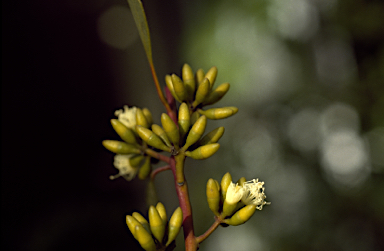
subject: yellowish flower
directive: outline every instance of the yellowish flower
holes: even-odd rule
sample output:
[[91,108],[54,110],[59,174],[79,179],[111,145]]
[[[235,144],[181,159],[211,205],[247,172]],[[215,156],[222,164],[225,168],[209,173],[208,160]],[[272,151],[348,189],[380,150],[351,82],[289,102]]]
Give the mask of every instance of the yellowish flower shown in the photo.
[[264,190],[264,186],[263,188],[264,182],[259,182],[258,179],[253,179],[253,180],[245,182],[243,185],[244,191],[242,199],[241,199],[244,204],[249,205],[255,205],[257,209],[262,210],[263,206],[271,203],[265,201],[266,197]]
[[244,193],[244,189],[243,187],[238,185],[237,182],[235,185],[232,181],[231,183],[228,187],[228,189],[226,195],[226,199],[225,199],[228,204],[235,204],[239,202],[242,198]]
[[112,180],[122,176],[124,178],[128,181],[132,180],[136,175],[139,169],[140,168],[132,167],[130,164],[129,159],[134,155],[130,154],[116,154],[114,158],[114,165],[119,171],[119,173],[115,175],[111,175],[110,178]]
[[136,114],[137,108],[133,106],[134,107],[129,108],[126,104],[125,106],[124,104],[123,109],[116,110],[114,114],[117,116],[119,121],[127,127],[131,129],[134,129],[136,125]]

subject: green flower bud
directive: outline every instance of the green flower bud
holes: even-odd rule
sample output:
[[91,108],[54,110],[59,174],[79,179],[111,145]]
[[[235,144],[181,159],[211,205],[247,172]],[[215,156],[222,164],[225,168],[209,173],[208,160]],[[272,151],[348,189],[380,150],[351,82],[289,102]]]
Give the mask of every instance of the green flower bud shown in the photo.
[[180,207],[178,207],[174,212],[170,219],[168,227],[168,240],[166,244],[167,247],[177,236],[181,228],[183,220],[183,216],[182,211]]
[[211,89],[211,85],[208,78],[204,78],[200,83],[197,90],[195,97],[195,99],[192,105],[194,106],[192,107],[196,107],[205,100],[209,93]]
[[149,125],[152,125],[153,123],[153,118],[151,113],[149,109],[145,108],[143,108],[142,111]]
[[164,151],[171,152],[171,149],[165,145],[159,137],[154,133],[150,130],[141,126],[136,126],[136,130],[140,138],[148,144],[156,148]]
[[116,132],[120,137],[122,139],[126,142],[130,144],[136,144],[137,142],[136,138],[133,131],[127,127],[117,119],[111,119],[111,122],[112,126]]
[[140,150],[136,147],[133,145],[118,141],[114,140],[103,140],[102,143],[105,148],[110,151],[114,153],[121,154],[140,154]]
[[163,140],[163,141],[168,147],[172,147],[172,145],[168,138],[168,137],[163,129],[163,128],[156,124],[153,124],[152,127],[152,131]]
[[237,182],[237,184],[239,184],[240,186],[244,186],[242,185],[246,182],[246,178],[245,177],[241,177]]
[[212,156],[213,154],[217,152],[220,146],[218,143],[213,143],[215,144],[210,144],[202,146],[191,152],[187,151],[186,153],[185,151],[186,156],[190,157],[194,159],[199,159],[199,160],[208,158]]
[[130,166],[131,165],[133,167],[138,167],[144,158],[144,156],[142,155],[135,155],[133,156],[129,159]]
[[203,105],[210,105],[215,103],[219,101],[228,91],[230,87],[230,84],[228,83],[224,83],[220,85],[214,90],[213,90],[203,102]]
[[177,75],[174,74],[170,77],[172,77],[172,81],[175,93],[178,98],[181,102],[186,101],[188,96],[187,91],[185,87],[183,82],[182,81]]
[[154,241],[151,235],[146,231],[144,227],[140,224],[135,227],[135,230],[137,238],[136,238],[139,243],[144,250],[149,251],[156,251],[156,246]]
[[172,95],[177,101],[182,102],[177,96],[175,92],[175,89],[174,89],[172,81],[172,77],[170,75],[166,75],[165,78],[165,80],[166,84]]
[[161,122],[165,132],[168,137],[175,147],[179,145],[179,130],[178,128],[171,118],[165,113],[164,112],[161,116]]
[[145,161],[141,167],[140,168],[138,172],[138,178],[142,180],[146,179],[149,175],[151,171],[151,160],[150,162],[151,157],[149,156],[148,155],[145,159]]
[[205,111],[201,110],[202,109],[198,110],[200,114],[204,115],[209,119],[215,120],[219,119],[223,119],[231,116],[237,113],[238,112],[238,108],[234,107],[224,107],[222,108],[215,108],[209,109]]
[[183,147],[184,150],[188,149],[188,147],[195,143],[200,139],[204,132],[206,127],[207,120],[205,116],[201,116],[201,117],[197,119],[197,120],[193,125],[187,137],[185,145]]
[[182,78],[186,89],[188,94],[189,100],[191,100],[193,99],[193,95],[195,91],[196,87],[196,85],[192,69],[191,68],[188,64],[184,64],[183,68],[182,69]]
[[126,218],[126,223],[130,231],[135,238],[136,240],[137,238],[137,237],[135,229],[137,225],[141,225],[138,220],[133,217],[134,216],[127,215]]
[[151,232],[161,244],[165,233],[165,226],[164,222],[161,217],[157,210],[154,206],[150,206],[148,213],[149,220]]
[[158,202],[156,206],[156,208],[160,216],[164,223],[165,225],[167,222],[167,217],[166,210],[164,206],[161,202]]
[[213,66],[215,67],[210,68],[208,72],[205,74],[205,78],[209,78],[208,79],[211,85],[211,89],[214,84],[217,76],[218,71],[217,68],[218,67]]
[[256,210],[256,206],[254,205],[249,205],[244,207],[238,211],[229,219],[224,220],[224,223],[235,226],[242,224],[249,220]]
[[183,137],[185,136],[188,131],[191,123],[190,118],[190,113],[188,107],[186,103],[182,103],[179,108],[178,124],[179,126],[180,136]]
[[134,217],[145,229],[148,233],[151,233],[150,230],[148,221],[139,213],[138,212],[134,212],[132,215],[132,217]]
[[214,179],[209,179],[206,186],[206,194],[209,207],[213,213],[217,216],[219,216],[220,197],[220,194],[218,186]]
[[198,119],[199,119],[200,115],[198,111],[196,111],[192,113],[191,118],[191,123],[192,125],[195,124]]
[[204,136],[199,142],[200,145],[204,145],[218,142],[220,138],[221,138],[224,133],[225,129],[224,127],[218,127]]
[[225,200],[227,191],[229,186],[232,182],[232,177],[228,171],[222,178],[220,186],[221,186],[221,190],[223,202]]
[[146,128],[149,128],[149,124],[142,110],[138,108],[137,107],[136,116],[136,125],[142,126]]

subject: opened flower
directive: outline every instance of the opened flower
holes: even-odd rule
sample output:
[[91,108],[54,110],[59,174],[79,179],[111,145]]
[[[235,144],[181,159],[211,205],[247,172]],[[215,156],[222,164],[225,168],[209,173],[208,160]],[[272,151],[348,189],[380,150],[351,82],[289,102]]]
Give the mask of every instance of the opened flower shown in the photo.
[[267,205],[271,203],[265,201],[266,197],[264,190],[264,186],[263,188],[264,182],[259,182],[258,179],[253,179],[253,180],[245,182],[243,185],[244,191],[242,199],[241,199],[244,204],[249,205],[255,205],[257,209],[262,210],[263,205]]
[[242,198],[244,193],[244,189],[243,187],[238,185],[237,182],[235,185],[232,181],[228,188],[226,195],[226,199],[225,199],[228,204],[235,204],[239,202]]
[[110,178],[112,180],[121,177],[125,178],[128,181],[132,180],[136,175],[139,169],[140,168],[132,167],[129,161],[129,159],[134,155],[130,154],[126,154],[128,155],[122,154],[116,154],[114,158],[114,165],[119,171],[119,173],[115,175],[111,175]]
[[126,104],[125,106],[124,104],[123,109],[116,110],[114,114],[117,116],[119,121],[127,127],[131,129],[134,129],[136,125],[136,114],[137,108],[133,106],[134,107],[129,108]]

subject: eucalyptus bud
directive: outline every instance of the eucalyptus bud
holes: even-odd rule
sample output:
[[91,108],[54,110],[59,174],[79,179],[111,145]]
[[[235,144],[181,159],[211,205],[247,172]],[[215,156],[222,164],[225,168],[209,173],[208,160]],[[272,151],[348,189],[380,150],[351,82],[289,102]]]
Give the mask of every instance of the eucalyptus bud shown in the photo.
[[220,146],[218,143],[213,143],[215,144],[210,144],[199,147],[195,150],[191,152],[187,151],[186,153],[185,151],[186,156],[190,157],[194,159],[199,159],[199,160],[208,158],[210,157],[217,152]]
[[209,207],[213,213],[217,216],[219,215],[220,199],[220,195],[219,188],[217,184],[214,179],[209,179],[206,186],[206,192],[207,200]]
[[175,147],[179,145],[179,130],[178,128],[171,118],[165,113],[164,112],[161,116],[161,122],[165,132],[168,137]]
[[145,229],[148,233],[151,233],[150,230],[148,221],[139,213],[138,212],[134,212],[132,215],[132,217],[134,217]]
[[200,139],[204,132],[206,127],[207,120],[205,116],[201,116],[201,117],[197,119],[197,120],[193,125],[187,137],[185,145],[183,147],[184,150],[188,149],[188,147],[195,143]]
[[162,141],[155,133],[148,129],[141,126],[136,126],[136,130],[141,139],[147,143],[147,144],[152,146],[158,149],[169,152],[171,151],[171,149],[165,145]]
[[153,123],[153,118],[151,113],[149,109],[145,108],[143,108],[142,111],[149,125],[152,125]]
[[180,136],[183,137],[185,136],[188,131],[191,124],[190,117],[190,113],[188,107],[186,103],[182,103],[179,108],[178,124],[179,126]]
[[181,228],[183,221],[183,216],[182,211],[180,207],[178,207],[174,212],[169,221],[168,230],[168,239],[166,245],[167,246],[176,238]]
[[215,67],[210,68],[206,74],[205,73],[205,78],[208,78],[212,89],[213,84],[214,85],[217,75],[218,72],[217,67],[213,66]]
[[103,140],[102,143],[105,148],[112,152],[119,154],[140,154],[140,150],[136,147],[133,145],[125,143],[120,141],[112,140]]
[[172,147],[172,145],[165,132],[163,128],[156,124],[153,124],[151,129],[152,129],[153,132],[162,139],[162,140],[168,147]]
[[146,156],[143,164],[140,168],[138,172],[138,178],[142,180],[146,179],[149,175],[151,171],[151,158],[150,156]]
[[175,92],[175,90],[173,86],[172,79],[173,78],[169,75],[166,75],[165,77],[165,81],[166,85],[171,93],[172,95],[177,101],[182,102],[177,96]]
[[149,222],[150,224],[150,228],[152,233],[159,242],[161,243],[165,233],[165,226],[164,222],[161,217],[157,210],[154,206],[150,206],[148,213]]
[[228,171],[222,178],[220,186],[221,186],[221,191],[223,200],[225,200],[227,191],[229,186],[232,182],[232,177],[230,173]]
[[203,72],[203,69],[198,69],[195,74],[195,78],[197,85],[198,87],[204,78],[205,76],[204,70]]
[[204,78],[200,84],[199,84],[195,97],[195,99],[192,105],[194,106],[192,107],[196,107],[205,100],[209,93],[211,89],[211,85],[208,78]]
[[225,129],[224,127],[218,127],[204,136],[204,137],[200,139],[198,143],[201,145],[204,145],[218,142],[220,138],[221,138],[224,133]]
[[136,116],[136,124],[140,126],[142,126],[146,128],[149,128],[149,124],[142,110],[138,108],[137,107]]
[[217,88],[211,92],[203,102],[203,105],[210,105],[215,103],[219,101],[228,91],[230,87],[230,84],[228,83],[224,83],[220,85]]
[[116,132],[120,137],[122,139],[126,142],[130,144],[136,144],[137,142],[136,138],[132,130],[127,127],[117,119],[111,119],[111,122],[112,126]]
[[225,107],[221,108],[214,108],[203,111],[202,109],[198,110],[200,114],[204,115],[209,119],[215,120],[219,119],[223,119],[231,116],[237,113],[238,112],[238,108],[234,107]]
[[174,90],[176,95],[180,101],[181,102],[186,101],[188,96],[187,91],[185,87],[183,82],[182,81],[177,75],[174,74],[170,77],[172,77],[172,81]]
[[242,224],[249,220],[256,210],[256,206],[254,205],[247,205],[238,211],[229,219],[224,220],[224,223],[235,226]]
[[192,100],[196,87],[196,85],[192,69],[191,68],[188,64],[184,64],[183,68],[182,69],[182,77],[185,87],[187,91],[189,100]]
[[167,217],[166,210],[164,206],[161,202],[158,202],[156,206],[156,208],[160,216],[163,221],[164,224],[168,223],[167,222]]

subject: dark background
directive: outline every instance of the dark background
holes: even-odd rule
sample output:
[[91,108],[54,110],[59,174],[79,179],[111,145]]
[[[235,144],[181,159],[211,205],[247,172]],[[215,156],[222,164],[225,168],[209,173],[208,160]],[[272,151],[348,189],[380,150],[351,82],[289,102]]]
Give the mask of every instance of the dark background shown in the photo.
[[[134,249],[139,247],[128,231],[123,217],[134,210],[146,211],[144,196],[145,185],[136,179],[128,183],[122,179],[111,182],[107,177],[117,171],[112,167],[113,156],[101,146],[102,139],[117,139],[109,123],[115,110],[125,105],[149,106],[155,115],[162,111],[153,88],[144,52],[139,40],[123,52],[112,48],[101,42],[97,34],[97,19],[103,11],[113,4],[126,5],[125,1],[70,1],[58,2],[38,0],[34,1],[13,1],[3,2],[2,15],[2,162],[1,172],[2,230],[2,246],[7,250],[115,250]],[[305,222],[307,231],[265,237],[272,250],[351,250],[353,239],[365,240],[354,246],[360,250],[379,250],[384,248],[383,172],[373,173],[363,192],[340,194],[327,185],[323,176],[316,176],[316,186],[323,191],[323,195],[312,195],[310,203],[311,218]],[[384,9],[381,1],[357,1],[353,4],[345,0],[336,11],[337,22],[352,34],[350,42],[358,67],[358,83],[351,88],[356,95],[351,98],[349,93],[331,97],[357,105],[362,125],[362,133],[383,125],[381,105],[383,93],[383,26],[368,20],[378,20],[375,8]],[[179,70],[184,61],[179,54],[182,34],[187,20],[183,15],[199,17],[199,0],[192,4],[176,1],[144,1],[152,34],[155,62],[159,76]],[[282,145],[291,159],[305,159],[313,168],[313,177],[321,172],[318,161],[307,161],[307,156],[302,156],[286,143]],[[116,76],[113,67],[117,67],[127,56],[132,58],[120,71],[132,76],[127,83]],[[342,223],[348,230],[336,238],[325,233]],[[275,211],[267,208],[265,215],[273,220]],[[266,108],[278,102],[273,100],[262,105]],[[292,43],[290,49],[295,50],[302,45]],[[198,226],[200,233],[209,226],[209,219],[206,227]],[[218,180],[226,171],[222,171],[214,177]],[[219,5],[220,1],[212,1],[211,6]],[[121,92],[122,86],[129,91],[125,94]],[[202,180],[201,185],[203,191],[206,181]],[[187,12],[191,6],[196,13]],[[304,89],[299,95],[303,95],[309,90]],[[260,116],[257,112],[251,113],[256,117]],[[319,209],[327,204],[326,210]],[[325,27],[328,20],[322,20]]]

